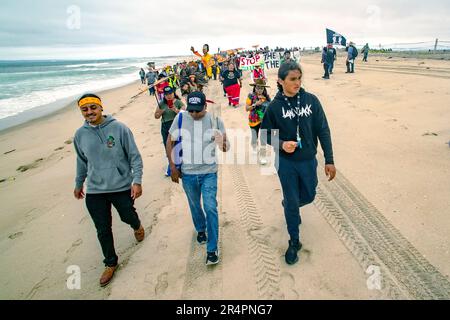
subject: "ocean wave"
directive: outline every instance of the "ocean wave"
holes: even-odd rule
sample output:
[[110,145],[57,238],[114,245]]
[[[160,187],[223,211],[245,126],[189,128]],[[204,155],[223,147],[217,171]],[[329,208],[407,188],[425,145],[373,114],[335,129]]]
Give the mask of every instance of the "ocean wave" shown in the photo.
[[56,102],[63,99],[77,96],[89,91],[90,92],[96,92],[126,85],[136,81],[136,76],[134,71],[133,73],[110,79],[94,80],[88,81],[84,83],[62,86],[46,90],[37,91],[17,97],[4,99],[0,99],[0,119],[16,115],[27,110]]
[[87,63],[83,64],[67,65],[63,67],[68,68],[75,68],[87,66],[89,67],[94,66],[99,66],[111,64],[108,62],[103,62],[101,63]]

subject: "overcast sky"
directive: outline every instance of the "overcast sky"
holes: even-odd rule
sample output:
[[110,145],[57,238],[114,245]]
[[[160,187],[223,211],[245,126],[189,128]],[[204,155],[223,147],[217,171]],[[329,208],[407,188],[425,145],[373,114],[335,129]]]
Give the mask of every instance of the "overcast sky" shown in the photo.
[[450,41],[450,1],[446,0],[384,0],[332,1],[324,0],[266,0],[252,1],[230,0],[199,0],[195,1],[177,0],[159,1],[151,0],[81,0],[0,0],[0,59],[24,58],[71,58],[178,55],[188,54],[191,44],[200,50],[203,43],[209,43],[212,52],[216,52],[218,48],[224,49],[240,47],[248,48],[256,44],[274,46],[298,46],[305,47],[322,45],[326,42],[325,28],[330,28],[361,45],[367,42],[372,45],[407,42],[432,41],[436,38]]

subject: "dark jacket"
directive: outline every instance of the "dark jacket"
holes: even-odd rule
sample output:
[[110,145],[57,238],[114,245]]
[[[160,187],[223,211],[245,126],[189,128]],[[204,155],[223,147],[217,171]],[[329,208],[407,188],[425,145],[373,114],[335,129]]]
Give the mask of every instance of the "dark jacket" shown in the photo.
[[[297,96],[289,99],[291,107],[286,102],[283,94],[279,92],[269,105],[264,116],[261,128],[268,130],[267,135],[268,143],[272,145],[279,141],[280,156],[288,159],[297,160],[310,160],[316,157],[318,141],[319,139],[325,158],[325,164],[334,164],[331,137],[329,126],[323,109],[317,97],[301,88],[298,94],[300,97],[300,105],[297,107]],[[299,128],[302,145],[302,148],[297,148],[294,153],[290,154],[282,150],[282,143],[285,141],[297,141],[297,125]],[[278,135],[274,130],[278,129]]]

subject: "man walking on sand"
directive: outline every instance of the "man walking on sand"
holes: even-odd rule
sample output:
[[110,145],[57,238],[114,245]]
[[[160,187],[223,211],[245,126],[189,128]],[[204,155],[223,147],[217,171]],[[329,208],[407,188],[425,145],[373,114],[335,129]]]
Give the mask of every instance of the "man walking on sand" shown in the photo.
[[346,47],[347,55],[346,65],[347,69],[346,73],[354,73],[355,61],[356,58],[358,54],[358,52],[353,42],[350,42],[348,46]]
[[[76,175],[74,194],[76,199],[86,198],[86,206],[97,230],[97,234],[104,257],[105,269],[100,279],[100,285],[105,286],[111,281],[118,265],[118,257],[115,252],[112,229],[111,204],[116,208],[122,221],[130,225],[134,230],[134,236],[138,242],[143,241],[145,233],[134,207],[134,202],[142,193],[141,181],[142,177],[143,163],[132,133],[128,127],[111,116],[104,116],[101,98],[94,94],[85,94],[78,101],[78,106],[85,120],[85,124],[76,131],[74,139],[74,145],[77,156]],[[83,186],[86,179],[86,194],[84,193]]]
[[261,128],[267,130],[267,142],[273,146],[279,146],[279,150],[276,154],[275,163],[280,181],[284,198],[282,202],[288,232],[290,236],[289,245],[285,255],[286,264],[295,264],[298,260],[298,252],[302,246],[300,240],[299,227],[301,223],[300,207],[310,203],[314,200],[318,183],[317,174],[317,161],[316,156],[318,139],[325,155],[325,173],[331,181],[335,176],[336,170],[334,164],[330,131],[324,111],[317,97],[301,88],[302,69],[295,61],[281,65],[278,71],[278,93],[269,105],[264,116]]
[[[177,114],[169,131],[170,135],[167,141],[166,147],[171,169],[172,182],[179,183],[179,178],[182,179],[183,187],[187,197],[194,225],[197,232],[197,243],[202,244],[207,243],[206,266],[219,263],[218,241],[219,231],[217,203],[217,174],[218,168],[216,154],[216,143],[223,152],[229,151],[229,144],[227,140],[224,124],[220,118],[213,118],[211,114],[206,111],[206,96],[201,92],[192,92],[187,97],[187,112],[181,112]],[[181,170],[175,166],[175,142],[181,140],[182,158]],[[199,200],[203,199],[203,209]]]

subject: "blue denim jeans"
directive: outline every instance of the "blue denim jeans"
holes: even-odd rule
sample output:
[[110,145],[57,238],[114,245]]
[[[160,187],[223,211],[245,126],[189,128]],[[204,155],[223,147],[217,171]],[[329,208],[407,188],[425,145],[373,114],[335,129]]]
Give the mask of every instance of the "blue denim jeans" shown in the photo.
[[281,183],[284,200],[284,211],[287,227],[291,240],[299,240],[299,226],[301,223],[300,209],[299,208],[314,201],[316,193],[316,188],[318,183],[317,172],[317,161],[316,159],[300,161],[294,161],[280,157],[279,160],[278,175]]
[[[183,174],[182,178],[182,182],[188,201],[194,225],[197,232],[207,232],[207,252],[213,252],[217,250],[218,238],[219,230],[218,225],[217,194],[217,173],[212,173],[210,174],[203,174],[195,175]],[[202,198],[203,202],[203,208],[202,208],[200,199]]]
[[332,62],[328,64],[328,72],[331,74],[333,71],[334,65],[334,61],[332,61]]

